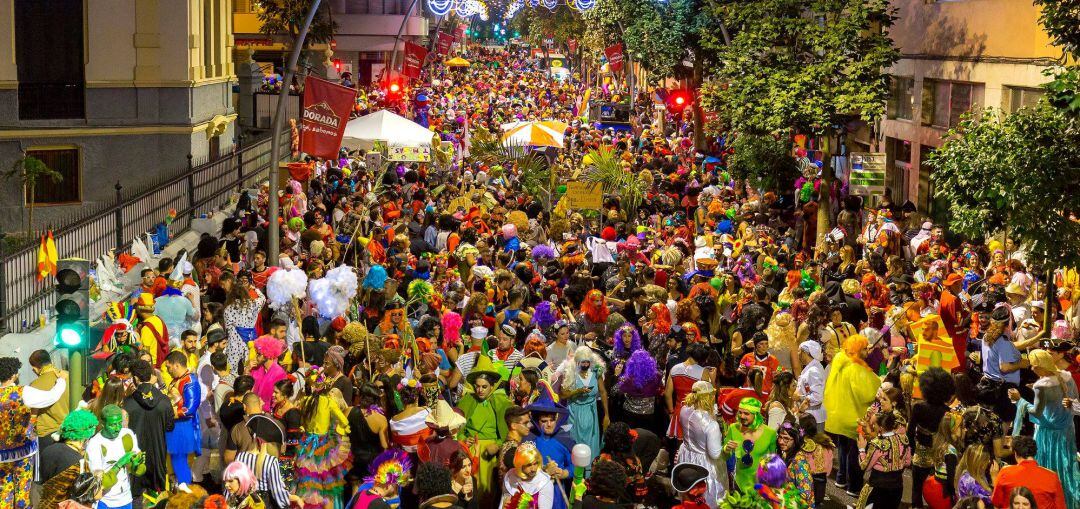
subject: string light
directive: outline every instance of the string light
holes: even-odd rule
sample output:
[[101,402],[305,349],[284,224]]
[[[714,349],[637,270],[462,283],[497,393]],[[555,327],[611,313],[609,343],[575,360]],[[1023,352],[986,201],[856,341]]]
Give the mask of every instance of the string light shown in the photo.
[[454,5],[454,0],[427,0],[427,5],[430,12],[438,17],[445,16],[450,13]]

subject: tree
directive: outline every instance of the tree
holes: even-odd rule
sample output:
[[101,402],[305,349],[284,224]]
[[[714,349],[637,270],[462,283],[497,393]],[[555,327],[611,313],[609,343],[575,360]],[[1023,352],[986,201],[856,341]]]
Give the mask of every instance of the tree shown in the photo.
[[618,196],[620,205],[627,218],[635,217],[636,212],[652,182],[651,174],[645,169],[637,175],[624,168],[618,155],[611,147],[602,147],[598,150],[591,150],[582,159],[586,167],[582,179],[589,184],[599,184],[605,194],[613,194]]
[[28,220],[26,233],[28,238],[33,234],[33,213],[35,205],[35,190],[37,185],[47,180],[55,184],[63,180],[62,174],[55,170],[48,167],[44,162],[37,158],[24,153],[22,158],[15,161],[10,169],[3,173],[4,179],[18,179],[24,188],[28,207]]
[[[269,35],[290,35],[288,43],[292,44],[297,39],[304,22],[314,0],[258,0],[258,8],[257,17],[261,23],[261,33]],[[316,44],[329,42],[335,34],[337,27],[331,16],[329,2],[324,1],[319,7],[305,40],[305,47]]]
[[820,186],[818,225],[819,238],[829,231],[829,202],[833,171],[830,165],[834,141],[850,120],[861,119],[872,124],[883,115],[889,91],[887,69],[900,58],[888,34],[894,20],[894,10],[887,0],[703,0],[714,17],[722,21],[704,41],[716,51],[721,64],[701,93],[703,102],[710,110],[719,112],[727,126],[740,133],[785,134],[793,132],[820,136],[825,165],[823,171],[827,185]]
[[[1010,115],[994,109],[966,115],[958,126],[948,132],[946,140],[930,157],[929,164],[935,171],[931,175],[937,194],[949,203],[950,226],[963,235],[978,237],[987,232],[1007,227],[1008,235],[1026,247],[1028,260],[1042,266],[1049,277],[1056,267],[1080,267],[1080,182],[1080,132],[1073,117],[1043,101],[1035,108],[1025,108]],[[1055,300],[1047,293],[1047,306]],[[1049,307],[1047,317],[1055,316]],[[1050,284],[1045,286],[1049,292],[1054,287]]]
[[734,179],[747,181],[756,188],[767,189],[779,189],[783,186],[789,186],[799,174],[797,165],[791,154],[791,143],[788,138],[765,134],[746,133],[737,135],[732,143],[732,153],[728,159],[728,169]]
[[1080,58],[1080,21],[1080,0],[1034,0],[1034,4],[1042,8],[1040,22],[1055,44],[1063,48],[1074,60],[1073,65],[1047,69],[1045,74],[1053,79],[1045,85],[1049,103],[1055,107],[1066,111],[1074,117],[1080,117],[1080,66],[1075,64],[1075,60]]

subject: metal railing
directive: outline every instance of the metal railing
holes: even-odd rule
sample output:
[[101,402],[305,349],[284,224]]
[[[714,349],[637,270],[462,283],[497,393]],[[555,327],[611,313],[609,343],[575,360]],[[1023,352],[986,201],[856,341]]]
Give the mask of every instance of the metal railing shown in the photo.
[[[93,260],[113,249],[118,254],[125,250],[136,236],[150,232],[163,222],[170,209],[176,209],[176,217],[168,227],[171,239],[190,228],[192,219],[200,214],[218,209],[229,201],[232,193],[255,186],[267,177],[270,166],[270,138],[266,137],[246,147],[203,162],[198,162],[189,154],[186,168],[145,188],[127,192],[119,182],[114,185],[116,202],[81,209],[67,221],[52,228],[58,254],[63,258],[75,257]],[[0,240],[0,333],[33,329],[41,315],[49,316],[54,299],[53,282],[48,278],[40,282],[36,280],[38,249],[38,242],[5,251],[4,243]],[[289,141],[287,133],[282,143],[288,148]]]

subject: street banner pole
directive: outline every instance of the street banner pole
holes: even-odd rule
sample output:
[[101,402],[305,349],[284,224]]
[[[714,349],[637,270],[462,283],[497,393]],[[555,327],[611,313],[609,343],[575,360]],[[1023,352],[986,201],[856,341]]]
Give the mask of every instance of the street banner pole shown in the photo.
[[271,133],[271,160],[269,166],[269,196],[268,211],[269,221],[268,244],[269,262],[273,267],[279,264],[280,237],[278,189],[278,164],[280,160],[280,146],[281,130],[284,119],[284,106],[295,71],[298,60],[314,17],[320,5],[320,0],[312,0],[311,7],[296,39],[293,44],[274,115]]

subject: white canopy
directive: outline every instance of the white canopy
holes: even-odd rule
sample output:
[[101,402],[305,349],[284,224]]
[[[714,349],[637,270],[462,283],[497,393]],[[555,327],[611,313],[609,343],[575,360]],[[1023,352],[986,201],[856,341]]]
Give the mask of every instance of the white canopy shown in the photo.
[[431,147],[433,132],[410,120],[386,110],[379,111],[351,120],[347,123],[342,144],[347,147],[371,150],[376,140],[385,141],[388,146],[411,147]]

